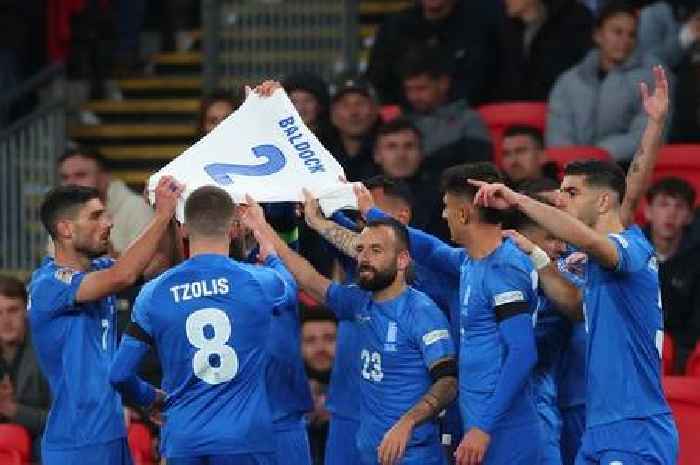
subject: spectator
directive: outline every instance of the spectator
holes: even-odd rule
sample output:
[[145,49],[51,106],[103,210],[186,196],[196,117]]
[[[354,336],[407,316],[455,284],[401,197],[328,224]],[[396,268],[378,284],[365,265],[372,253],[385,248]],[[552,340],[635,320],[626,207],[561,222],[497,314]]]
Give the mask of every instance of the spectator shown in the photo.
[[700,8],[693,18],[696,29],[695,39],[690,52],[684,58],[679,68],[678,85],[676,91],[676,109],[674,113],[673,128],[671,137],[673,142],[700,142],[700,30]]
[[38,460],[40,453],[40,437],[43,431],[50,405],[50,393],[48,385],[40,370],[27,327],[26,315],[27,309],[27,295],[24,285],[18,280],[10,277],[0,276],[0,423],[10,422],[18,424],[26,428],[32,436],[34,460]]
[[509,185],[517,189],[521,183],[542,178],[556,179],[556,165],[548,160],[544,149],[543,136],[540,130],[531,126],[515,125],[507,128],[504,132],[502,147],[503,158],[502,163],[502,169],[507,179]]
[[330,100],[329,92],[327,83],[319,76],[312,73],[304,72],[302,73],[292,74],[285,79],[282,84],[290,99],[306,125],[317,137],[323,144],[328,137],[329,129],[329,116],[328,116]]
[[359,181],[371,176],[377,171],[372,158],[372,153],[375,137],[375,132],[379,122],[379,115],[375,92],[368,82],[360,78],[348,78],[340,81],[335,87],[331,104],[331,112],[332,134],[327,146],[333,155],[343,167],[347,178],[352,181]]
[[[309,415],[309,438],[313,463],[317,465],[323,464],[326,440],[328,432],[328,425],[330,414],[324,405],[334,359],[336,346],[337,323],[334,316],[327,310],[320,306],[312,307],[302,307],[302,319],[301,336],[302,354],[306,367],[314,403],[314,410]],[[346,376],[342,373],[338,376]]]
[[637,24],[636,9],[624,3],[611,3],[603,9],[597,21],[593,37],[597,47],[586,56],[583,61],[562,75],[557,81],[550,95],[546,138],[547,146],[593,145],[606,149],[618,162],[628,162],[635,152],[647,120],[639,96],[639,82],[644,81],[652,85],[652,66],[658,64],[658,60],[650,55],[643,55],[635,51]]
[[218,90],[203,99],[201,103],[199,121],[199,138],[203,137],[209,133],[222,121],[232,113],[240,106],[241,102],[239,98],[235,98],[227,92],[222,90]]
[[639,49],[658,57],[668,66],[674,69],[677,67],[692,44],[700,38],[700,17],[697,15],[689,17],[682,25],[678,20],[673,7],[669,2],[663,0],[651,1],[646,0],[642,3],[649,3],[640,10],[639,19],[638,44]]
[[495,96],[495,100],[546,100],[555,81],[563,72],[578,63],[592,46],[591,35],[593,24],[593,16],[587,8],[576,0],[505,0],[507,17],[502,28],[500,46],[499,84]]
[[[380,127],[377,133],[374,155],[375,161],[383,174],[368,180],[364,184],[371,190],[373,185],[386,191],[407,191],[399,195],[413,212],[411,225],[447,240],[449,237],[445,222],[441,220],[442,212],[442,196],[435,181],[441,173],[441,166],[434,170],[424,162],[421,133],[409,120],[400,117]],[[393,180],[403,181],[400,188]]]
[[423,137],[423,152],[433,167],[440,166],[444,168],[461,163],[487,160],[491,160],[491,147],[487,128],[478,113],[470,108],[465,99],[450,101],[449,95],[452,82],[445,57],[436,49],[424,49],[408,55],[402,66],[402,82],[406,98],[412,111],[408,116],[419,129]]
[[105,160],[95,151],[83,148],[68,151],[59,158],[57,163],[60,185],[74,185],[97,188],[108,212],[114,224],[110,235],[112,255],[117,256],[135,239],[139,236],[153,215],[152,209],[146,204],[142,197],[131,191],[123,181],[111,177],[107,169]]
[[648,191],[645,215],[648,222],[645,232],[656,249],[659,262],[659,274],[665,320],[665,330],[671,334],[676,344],[676,369],[682,372],[686,360],[700,337],[700,244],[692,235],[689,226],[692,220],[696,193],[691,185],[679,178],[665,178],[655,183]]
[[496,74],[497,58],[492,46],[497,40],[498,21],[501,14],[500,2],[489,0],[419,0],[414,6],[387,18],[378,31],[370,56],[367,76],[379,91],[381,103],[406,105],[406,101],[400,91],[401,77],[397,72],[396,64],[402,62],[407,51],[430,46],[442,49],[449,57],[454,85],[450,98],[463,99],[474,105],[483,104],[490,88],[490,81]]

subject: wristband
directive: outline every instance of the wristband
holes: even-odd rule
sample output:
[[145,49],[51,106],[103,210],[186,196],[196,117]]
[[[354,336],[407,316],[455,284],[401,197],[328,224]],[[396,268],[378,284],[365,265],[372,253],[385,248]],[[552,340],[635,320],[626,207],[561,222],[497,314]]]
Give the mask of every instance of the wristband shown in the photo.
[[536,246],[535,246],[529,255],[531,261],[536,270],[538,271],[547,266],[552,262],[549,257],[544,250]]

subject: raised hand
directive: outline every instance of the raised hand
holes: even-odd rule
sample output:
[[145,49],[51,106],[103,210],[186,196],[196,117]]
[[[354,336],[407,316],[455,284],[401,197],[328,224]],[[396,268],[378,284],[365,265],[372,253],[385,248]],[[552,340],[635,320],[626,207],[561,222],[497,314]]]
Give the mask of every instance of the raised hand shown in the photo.
[[482,181],[468,179],[469,183],[479,188],[478,192],[474,195],[474,204],[484,207],[504,210],[517,205],[518,198],[518,194],[503,184],[496,183],[492,184]]
[[358,208],[363,217],[366,219],[367,214],[371,208],[373,208],[375,205],[371,192],[361,183],[354,183],[353,190],[357,198],[358,202]]
[[174,213],[177,205],[177,202],[184,190],[184,185],[179,183],[171,176],[162,176],[159,180],[155,190],[155,210],[157,215],[164,215],[171,218]]
[[313,196],[309,190],[303,189],[304,200],[304,217],[306,222],[308,226],[317,231],[317,227],[322,220],[324,219],[320,211],[319,205],[317,200]]
[[537,246],[521,233],[515,230],[504,230],[503,233],[504,237],[507,237],[512,239],[520,250],[529,255],[534,249]]
[[650,94],[649,88],[645,82],[640,82],[640,90],[644,109],[649,118],[659,123],[663,122],[668,112],[669,106],[669,83],[665,72],[662,66],[658,65],[653,68],[654,79],[655,80],[653,94]]
[[256,86],[253,91],[257,94],[264,97],[268,97],[272,95],[275,91],[282,88],[282,85],[277,81],[271,80],[267,80]]
[[258,230],[260,226],[266,222],[263,210],[261,206],[247,193],[245,197],[246,203],[245,207],[241,206],[241,221],[245,226],[254,231]]
[[271,254],[276,254],[276,251],[271,241],[257,231],[253,231],[254,236],[259,245],[259,249],[258,258],[259,262],[264,263]]

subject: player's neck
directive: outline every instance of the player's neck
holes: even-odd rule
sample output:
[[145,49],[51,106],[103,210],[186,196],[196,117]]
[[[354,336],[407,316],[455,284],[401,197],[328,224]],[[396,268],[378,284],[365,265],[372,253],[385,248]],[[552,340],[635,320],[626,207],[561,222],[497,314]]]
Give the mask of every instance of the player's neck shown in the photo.
[[77,271],[86,271],[90,268],[91,260],[88,256],[79,252],[74,249],[69,249],[62,245],[57,243],[55,247],[55,257],[54,261],[57,267],[65,267],[73,269]]
[[484,258],[490,254],[502,244],[502,229],[499,225],[481,223],[471,225],[461,244],[472,259],[479,260]]
[[223,240],[219,241],[208,239],[197,239],[190,236],[190,258],[199,255],[216,255],[229,256],[229,244],[228,240]]
[[397,279],[389,286],[381,290],[373,292],[372,297],[374,301],[379,302],[393,299],[397,297],[402,293],[403,293],[407,286],[404,279]]
[[621,232],[625,229],[623,225],[618,212],[610,212],[599,216],[598,220],[595,225],[594,228],[597,232],[605,235],[610,234],[617,234]]

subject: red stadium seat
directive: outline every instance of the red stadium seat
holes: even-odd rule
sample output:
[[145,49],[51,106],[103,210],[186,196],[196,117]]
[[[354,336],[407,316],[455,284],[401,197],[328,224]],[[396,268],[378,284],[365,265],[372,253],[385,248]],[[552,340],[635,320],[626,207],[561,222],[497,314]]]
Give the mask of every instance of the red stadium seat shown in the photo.
[[547,102],[505,102],[483,105],[477,109],[488,129],[490,134],[494,152],[494,161],[500,168],[502,159],[502,146],[503,133],[507,127],[514,125],[525,125],[534,127],[544,132],[546,124],[547,112]]
[[[29,432],[22,426],[14,424],[0,424],[0,459],[0,463],[21,464],[29,464],[31,457],[31,438]],[[7,462],[4,460],[7,456]]]
[[153,447],[153,437],[149,429],[144,424],[135,422],[129,425],[128,432],[128,441],[134,463],[134,465],[153,465],[155,462]]
[[673,339],[669,333],[665,332],[664,335],[662,351],[662,371],[664,375],[669,375],[673,374],[674,363],[675,355],[675,344]]
[[663,378],[663,384],[667,399],[672,410],[680,436],[680,450],[677,465],[697,465],[700,454],[700,442],[697,438],[700,427],[700,379],[688,377],[669,376]]
[[594,146],[567,146],[563,147],[557,147],[547,148],[545,151],[549,159],[556,164],[560,175],[567,164],[573,161],[579,160],[592,159],[607,161],[612,160],[610,154],[604,149]]
[[689,357],[686,363],[685,374],[689,376],[700,378],[700,341],[695,347],[692,353]]
[[655,169],[653,175],[653,181],[668,177],[678,177],[683,179],[691,184],[699,195],[696,196],[696,206],[700,206],[700,144],[671,144],[661,148]]
[[395,119],[400,116],[401,116],[402,112],[400,106],[396,105],[385,105],[380,107],[380,117],[382,122],[386,123],[391,121]]

